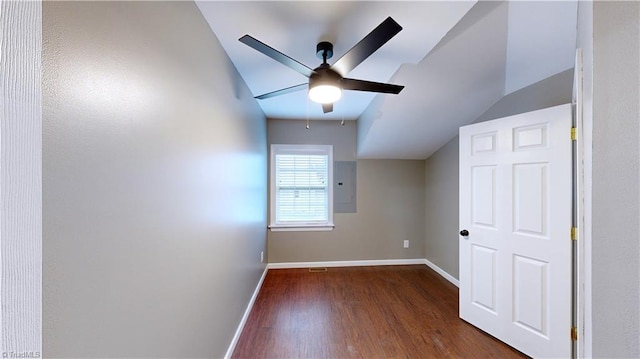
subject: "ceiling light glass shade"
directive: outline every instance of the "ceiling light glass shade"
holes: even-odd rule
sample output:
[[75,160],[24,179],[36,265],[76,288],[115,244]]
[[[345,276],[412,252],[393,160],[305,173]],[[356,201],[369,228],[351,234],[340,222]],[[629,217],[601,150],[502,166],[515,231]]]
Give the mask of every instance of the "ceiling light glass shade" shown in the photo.
[[317,103],[324,104],[334,103],[341,98],[342,90],[338,87],[334,85],[328,84],[319,84],[314,86],[310,87],[309,92],[309,98],[313,101]]

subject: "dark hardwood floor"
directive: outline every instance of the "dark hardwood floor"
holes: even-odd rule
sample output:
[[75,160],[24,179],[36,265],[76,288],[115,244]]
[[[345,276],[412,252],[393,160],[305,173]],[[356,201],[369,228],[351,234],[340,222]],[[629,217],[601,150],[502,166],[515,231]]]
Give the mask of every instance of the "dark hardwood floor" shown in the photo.
[[329,268],[326,272],[311,272],[307,269],[287,269],[269,270],[257,299],[233,354],[234,358],[483,358],[522,358],[526,356],[458,318],[458,288],[424,265]]

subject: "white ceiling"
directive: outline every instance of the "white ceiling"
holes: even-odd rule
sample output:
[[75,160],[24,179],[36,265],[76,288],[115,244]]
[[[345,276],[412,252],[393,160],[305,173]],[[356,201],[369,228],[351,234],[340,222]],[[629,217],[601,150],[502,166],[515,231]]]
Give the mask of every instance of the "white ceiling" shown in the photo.
[[458,127],[472,122],[504,95],[572,67],[575,50],[577,7],[576,1],[567,2],[419,1],[406,2],[390,1],[328,1],[324,2],[304,1],[198,1],[197,5],[254,96],[306,82],[308,78],[237,41],[241,36],[248,34],[311,68],[317,67],[322,61],[316,57],[316,45],[320,40],[334,43],[334,57],[328,61],[331,65],[386,18],[390,15],[403,27],[402,31],[346,76],[353,78],[404,85],[405,89],[398,95],[375,94],[355,91],[344,91],[343,98],[335,104],[333,113],[323,114],[319,105],[309,101],[304,91],[258,101],[267,118],[278,119],[358,120],[358,157],[363,158],[392,158],[425,159],[457,133]]

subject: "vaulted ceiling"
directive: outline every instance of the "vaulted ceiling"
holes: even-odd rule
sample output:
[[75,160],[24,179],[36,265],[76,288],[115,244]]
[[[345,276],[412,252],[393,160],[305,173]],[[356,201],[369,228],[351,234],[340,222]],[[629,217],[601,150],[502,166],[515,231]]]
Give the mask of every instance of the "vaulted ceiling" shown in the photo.
[[248,34],[311,68],[317,67],[322,61],[316,57],[316,43],[326,40],[334,44],[334,57],[327,62],[332,64],[390,15],[403,27],[402,31],[347,75],[351,78],[405,85],[404,89],[399,95],[378,94],[355,91],[345,91],[331,113],[324,114],[319,105],[308,100],[306,90],[258,101],[268,119],[358,120],[358,158],[386,158],[423,159],[428,157],[457,133],[458,127],[472,122],[493,104],[509,93],[573,67],[576,43],[577,1],[511,1],[507,2],[477,1],[324,1],[198,1],[197,5],[254,96],[307,82],[307,78],[238,41],[241,36]]

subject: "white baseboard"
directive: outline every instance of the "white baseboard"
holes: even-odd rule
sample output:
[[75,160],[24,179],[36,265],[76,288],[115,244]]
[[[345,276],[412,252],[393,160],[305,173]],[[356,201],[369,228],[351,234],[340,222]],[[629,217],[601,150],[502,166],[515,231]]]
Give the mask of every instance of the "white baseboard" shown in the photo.
[[264,270],[262,275],[257,285],[249,302],[239,325],[230,344],[224,357],[226,359],[231,358],[244,327],[258,295],[264,280],[268,271],[268,265]]
[[268,269],[281,269],[304,268],[329,267],[343,267],[366,266],[375,266],[398,265],[426,264],[424,259],[393,259],[389,260],[366,260],[344,261],[331,261],[309,262],[292,262],[270,263],[267,265]]
[[309,262],[292,262],[270,263],[267,266],[268,269],[282,269],[305,268],[328,267],[342,267],[365,266],[405,265],[422,264],[426,265],[432,269],[444,278],[459,288],[459,281],[448,273],[427,259],[392,259],[390,260],[366,260],[344,261],[331,261]]
[[441,268],[436,265],[432,262],[426,259],[422,259],[424,265],[425,264],[433,270],[453,284],[457,287],[459,287],[459,280],[455,278]]

